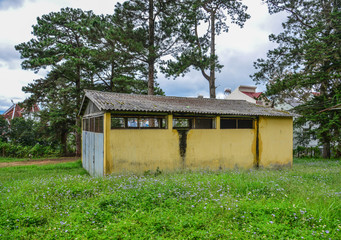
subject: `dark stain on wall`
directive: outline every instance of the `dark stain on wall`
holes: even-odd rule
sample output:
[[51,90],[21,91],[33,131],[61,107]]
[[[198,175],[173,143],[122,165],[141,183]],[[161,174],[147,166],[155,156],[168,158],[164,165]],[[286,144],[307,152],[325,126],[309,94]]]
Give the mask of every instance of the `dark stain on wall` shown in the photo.
[[259,139],[260,141],[259,136],[259,117],[257,117],[256,122],[256,168],[259,168],[260,157],[259,144],[260,146]]
[[182,159],[182,165],[184,169],[185,167],[185,160],[187,144],[187,136],[189,129],[181,130],[177,129],[179,136],[179,149],[180,155]]

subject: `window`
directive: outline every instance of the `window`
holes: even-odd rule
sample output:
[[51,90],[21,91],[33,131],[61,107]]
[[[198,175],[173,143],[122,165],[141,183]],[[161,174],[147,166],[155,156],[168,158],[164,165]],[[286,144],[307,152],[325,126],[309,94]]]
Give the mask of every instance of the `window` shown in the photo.
[[192,128],[192,119],[188,118],[174,118],[173,121],[173,128]]
[[195,129],[211,129],[215,128],[215,119],[211,118],[196,118],[195,121]]
[[95,117],[87,118],[83,119],[83,130],[86,131],[92,132],[103,133],[103,129],[104,125],[103,120],[103,116],[99,116],[101,117]]
[[111,128],[125,128],[125,119],[121,117],[111,117]]
[[104,124],[103,123],[103,118],[102,116],[100,117],[93,118],[95,119],[95,124],[94,128],[95,126],[94,132],[101,133],[103,133]]
[[83,130],[85,131],[89,131],[90,127],[89,129],[89,119],[83,119]]
[[94,132],[95,124],[95,119],[93,118],[91,118],[89,119],[90,123],[90,127],[89,131]]
[[221,118],[220,123],[220,128],[223,129],[253,129],[253,120],[251,119],[246,119],[228,118]]
[[220,124],[220,128],[223,129],[233,129],[237,128],[237,120],[235,119],[221,119]]
[[158,128],[166,128],[166,119],[164,118],[157,118],[145,117],[141,117],[139,120],[139,124],[140,128],[151,128],[149,127]]
[[178,129],[183,129],[181,128],[188,129],[193,129],[191,128],[198,129],[214,129],[215,127],[215,118],[211,118],[207,117],[208,118],[194,117],[186,117],[188,118],[182,117],[175,117],[173,120],[173,128]]
[[238,128],[241,129],[253,129],[253,120],[248,119],[244,120],[245,119],[239,119],[238,122]]
[[138,126],[138,118],[127,118],[127,127],[130,128],[137,128]]
[[111,129],[127,128],[130,129],[138,128],[145,129],[151,129],[155,128],[159,129],[163,129],[167,128],[166,120],[165,116],[112,116],[111,119]]

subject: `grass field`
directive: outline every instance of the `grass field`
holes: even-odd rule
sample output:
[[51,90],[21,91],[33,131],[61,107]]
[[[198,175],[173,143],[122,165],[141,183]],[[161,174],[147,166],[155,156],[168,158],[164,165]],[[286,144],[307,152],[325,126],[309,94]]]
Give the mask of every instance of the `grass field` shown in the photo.
[[4,157],[0,157],[0,163],[5,162],[11,162],[24,161],[28,161],[31,159],[27,158],[14,158]]
[[142,175],[114,175],[103,178],[90,177],[81,167],[81,162],[76,162],[54,165],[0,168],[0,239],[262,239],[341,239],[341,160],[320,160],[295,160],[293,170],[275,170],[225,171],[213,172],[209,171],[148,174]]
[[61,157],[48,158],[44,157],[38,158],[14,158],[4,157],[0,157],[0,163],[9,162],[17,162],[34,161],[39,161],[49,159],[65,159]]

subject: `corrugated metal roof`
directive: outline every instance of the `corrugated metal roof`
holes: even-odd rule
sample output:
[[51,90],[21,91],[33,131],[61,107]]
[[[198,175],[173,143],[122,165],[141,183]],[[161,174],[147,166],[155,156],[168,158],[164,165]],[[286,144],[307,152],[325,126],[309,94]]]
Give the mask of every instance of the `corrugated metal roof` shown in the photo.
[[204,98],[172,97],[166,96],[144,95],[138,95],[96,91],[92,90],[85,90],[85,94],[80,112],[80,116],[83,114],[88,100],[92,101],[101,111],[122,111],[145,112],[155,112],[178,113],[201,114],[228,115],[266,116],[291,117],[293,116],[289,113],[257,105],[241,100],[214,99]]

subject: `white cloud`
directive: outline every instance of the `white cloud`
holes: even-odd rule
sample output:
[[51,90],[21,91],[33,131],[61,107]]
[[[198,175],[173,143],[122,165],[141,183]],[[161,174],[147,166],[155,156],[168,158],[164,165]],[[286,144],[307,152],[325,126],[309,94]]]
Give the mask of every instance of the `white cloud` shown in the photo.
[[25,0],[0,0],[0,10],[6,10],[12,8],[18,8],[22,6]]
[[27,85],[27,84],[32,82],[35,79],[37,79],[44,76],[39,74],[39,75],[35,74],[31,71],[20,71],[8,69],[0,69],[1,80],[1,84],[6,87],[5,88],[1,90],[1,97],[10,98],[18,98],[22,100],[24,100],[28,95],[21,91],[22,87]]

